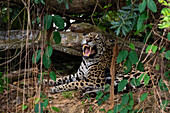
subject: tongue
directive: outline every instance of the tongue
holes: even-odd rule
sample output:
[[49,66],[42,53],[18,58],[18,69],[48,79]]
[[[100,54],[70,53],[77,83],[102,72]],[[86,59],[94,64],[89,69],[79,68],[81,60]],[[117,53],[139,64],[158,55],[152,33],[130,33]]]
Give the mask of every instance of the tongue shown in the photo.
[[86,48],[84,56],[89,56],[91,52],[90,49]]

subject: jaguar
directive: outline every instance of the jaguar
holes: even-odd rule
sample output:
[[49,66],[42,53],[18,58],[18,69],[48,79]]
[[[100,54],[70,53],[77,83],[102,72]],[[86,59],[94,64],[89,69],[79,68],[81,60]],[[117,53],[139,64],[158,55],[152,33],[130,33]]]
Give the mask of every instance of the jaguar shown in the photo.
[[[49,81],[49,85],[53,87],[50,90],[51,93],[55,93],[73,90],[77,90],[81,89],[90,88],[94,89],[99,88],[103,88],[105,84],[106,84],[110,82],[110,77],[109,73],[111,64],[111,60],[113,52],[112,50],[114,45],[114,41],[112,37],[104,35],[105,34],[94,32],[90,32],[92,33],[86,34],[84,36],[82,42],[82,61],[79,68],[75,74],[68,75],[61,78],[57,78],[56,81],[50,80]],[[123,72],[120,72],[116,74],[114,83],[115,87],[117,87],[119,82],[124,78],[129,79],[130,75],[124,75]],[[47,84],[48,79],[44,79],[44,84]]]

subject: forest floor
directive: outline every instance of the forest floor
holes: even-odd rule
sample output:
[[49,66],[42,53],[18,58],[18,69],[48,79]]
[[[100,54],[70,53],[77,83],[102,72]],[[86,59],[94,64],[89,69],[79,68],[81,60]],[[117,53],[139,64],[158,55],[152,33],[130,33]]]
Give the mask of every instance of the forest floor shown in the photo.
[[[54,113],[57,111],[60,111],[60,113],[107,113],[101,110],[105,109],[107,112],[111,106],[111,104],[109,100],[107,100],[102,104],[99,107],[95,98],[94,93],[93,95],[89,97],[85,96],[81,97],[78,91],[74,91],[55,94],[49,95],[51,94],[44,93],[47,95],[40,100],[38,99],[40,90],[39,90],[37,85],[35,84],[36,82],[37,77],[34,76],[17,81],[13,82],[12,83],[8,85],[9,90],[5,89],[3,93],[0,93],[0,113],[14,113],[12,112],[18,113],[25,112],[29,113],[33,113],[37,110],[36,105],[39,101],[44,102],[48,97],[48,104],[47,108],[43,107],[43,112],[45,113],[49,112]],[[133,109],[144,110],[141,112],[146,113],[170,113],[170,103],[169,103],[164,111],[160,107],[160,103],[164,100],[170,100],[170,97],[169,92],[162,92],[157,86],[156,88],[158,89],[150,88],[143,87],[133,91],[134,104]],[[65,55],[65,54],[58,57],[60,58],[53,58],[51,59],[56,59],[58,61],[51,61],[54,62],[61,61],[53,65],[61,75],[66,75],[76,71],[79,66],[81,59],[80,57],[75,57],[74,59],[69,56]],[[114,105],[118,105],[121,101],[122,93],[121,95],[120,93],[115,95],[114,100]],[[144,92],[148,92],[148,96],[146,100],[142,102],[140,102],[140,98],[143,93],[146,93]],[[52,108],[53,107],[59,108],[55,111]],[[63,55],[66,59],[68,59],[63,61]],[[26,90],[24,90],[23,91],[24,85]],[[22,95],[24,91],[25,95]],[[69,59],[67,58],[71,59],[73,60],[67,60]],[[45,92],[45,89],[42,90]],[[24,107],[23,105],[24,102]]]

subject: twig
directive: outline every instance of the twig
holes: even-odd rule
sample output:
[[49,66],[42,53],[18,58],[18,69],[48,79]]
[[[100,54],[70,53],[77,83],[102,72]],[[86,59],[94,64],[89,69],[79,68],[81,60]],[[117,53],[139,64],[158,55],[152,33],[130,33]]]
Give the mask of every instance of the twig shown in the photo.
[[92,22],[95,26],[95,23],[93,19],[93,15],[95,12],[98,4],[98,0],[96,2],[96,3],[95,7],[91,16]]
[[168,39],[160,35],[153,30],[153,33],[158,36],[167,41],[170,42]]
[[111,75],[111,81],[110,94],[110,100],[111,104],[109,108],[110,109],[112,109],[114,106],[114,85],[115,77],[116,67],[115,69],[116,62],[116,58],[118,53],[117,49],[118,51],[117,47],[118,49],[117,45],[117,41],[115,41],[115,45],[113,49],[113,53],[111,63],[110,73]]

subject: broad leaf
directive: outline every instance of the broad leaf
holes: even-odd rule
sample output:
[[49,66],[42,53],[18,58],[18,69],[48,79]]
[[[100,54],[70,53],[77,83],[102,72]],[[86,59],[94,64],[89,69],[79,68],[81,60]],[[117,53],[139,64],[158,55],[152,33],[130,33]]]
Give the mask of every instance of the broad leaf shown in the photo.
[[60,29],[64,29],[64,20],[62,19],[63,18],[58,15],[54,15],[52,18],[52,19],[56,26]]
[[167,37],[170,42],[170,31],[167,36]]
[[49,74],[50,78],[54,81],[56,81],[56,76],[55,72],[51,71]]
[[101,99],[97,101],[98,106],[100,106],[104,101],[105,100]]
[[139,12],[141,13],[145,10],[146,6],[146,0],[142,0],[144,1],[140,4],[139,5]]
[[140,102],[144,101],[147,97],[148,95],[148,93],[143,93],[141,97],[140,98]]
[[118,56],[117,59],[117,63],[119,63],[126,59],[128,55],[128,51],[124,50],[125,51],[121,51]]
[[118,92],[122,91],[128,83],[129,82],[125,79],[124,79],[120,81],[118,85]]
[[45,15],[44,20],[44,29],[47,30],[51,27],[52,21],[52,16],[50,15]]
[[157,12],[157,8],[155,2],[152,0],[147,0],[147,5],[150,10],[155,13]]
[[127,107],[125,107],[119,112],[122,113],[128,113],[128,111]]
[[58,31],[54,31],[56,32],[53,32],[53,38],[56,44],[59,44],[61,41],[61,37],[59,32]]
[[103,92],[101,91],[97,91],[97,93],[96,91],[97,95],[95,99],[98,100],[103,96]]
[[169,60],[170,60],[170,50],[168,50],[165,54],[165,58]]
[[35,113],[43,113],[43,103],[40,103],[40,111],[39,108],[39,104],[36,104],[34,109],[35,111]]
[[128,59],[127,59],[124,64],[124,70],[125,74],[129,73],[131,70],[132,66],[132,62]]
[[48,46],[46,49],[45,53],[48,58],[51,57],[51,56],[53,52],[53,47],[52,46]]
[[162,80],[161,78],[159,81],[159,86],[162,91],[168,91],[168,89],[166,85]]
[[51,107],[54,111],[59,112],[60,112],[58,108],[53,106],[54,107]]
[[138,62],[138,57],[135,51],[130,51],[129,54],[129,58],[132,63],[135,64]]
[[120,104],[116,105],[115,106],[113,110],[113,113],[118,113],[123,106]]
[[[34,64],[37,63],[41,57],[41,50],[38,50],[38,51],[37,50],[35,54],[33,54],[33,56],[32,56],[32,61]],[[36,54],[36,55],[35,55]]]
[[129,46],[132,50],[135,50],[135,47],[133,43],[130,43]]
[[164,74],[168,79],[169,81],[170,79],[170,71],[166,71]]
[[140,60],[137,66],[137,68],[138,70],[143,72],[144,71],[144,67],[142,62]]
[[165,109],[169,102],[169,100],[164,100],[163,102],[162,100],[161,110],[163,107],[163,111]]
[[140,86],[140,81],[138,79],[134,78],[131,78],[133,79],[129,82],[134,86]]
[[128,103],[129,99],[129,95],[128,94],[124,94],[122,97],[121,103],[122,105],[126,105]]
[[43,107],[46,108],[48,105],[49,99],[46,99],[43,103]]
[[47,56],[45,55],[47,54],[43,54],[43,64],[45,68],[49,68],[51,64],[51,59]]

